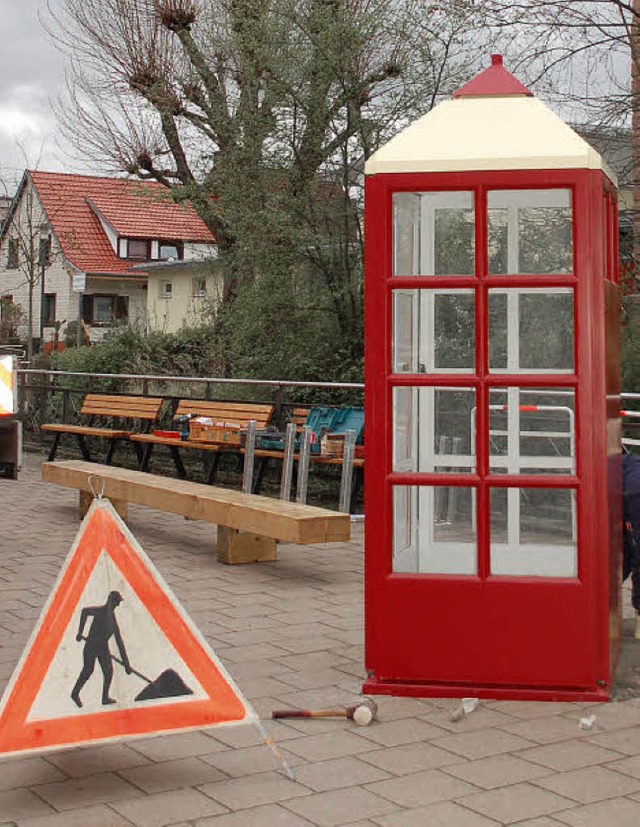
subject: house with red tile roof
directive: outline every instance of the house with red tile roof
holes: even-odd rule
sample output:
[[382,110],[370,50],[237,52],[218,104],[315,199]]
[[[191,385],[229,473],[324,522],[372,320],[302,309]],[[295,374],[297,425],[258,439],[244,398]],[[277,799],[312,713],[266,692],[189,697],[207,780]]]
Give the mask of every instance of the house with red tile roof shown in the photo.
[[142,321],[150,327],[171,330],[195,321],[205,297],[215,297],[218,287],[211,263],[216,257],[215,239],[190,205],[175,203],[161,184],[125,179],[27,170],[23,177],[0,232],[0,298],[20,305],[27,314],[30,298],[33,304],[33,336],[51,339],[57,323],[75,321],[80,313],[93,341],[99,341],[107,328],[122,319]]

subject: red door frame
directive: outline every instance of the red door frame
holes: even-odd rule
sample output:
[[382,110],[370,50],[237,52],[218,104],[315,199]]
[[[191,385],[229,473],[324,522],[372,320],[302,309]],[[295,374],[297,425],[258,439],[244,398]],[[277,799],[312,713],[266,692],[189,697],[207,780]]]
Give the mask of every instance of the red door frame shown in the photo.
[[[365,495],[365,615],[367,692],[387,694],[561,699],[604,700],[608,697],[616,657],[611,657],[610,636],[616,624],[615,566],[610,568],[610,547],[616,543],[608,525],[619,504],[615,492],[619,463],[607,457],[607,425],[620,410],[610,401],[616,390],[606,387],[605,246],[604,195],[615,198],[615,189],[600,170],[489,171],[485,172],[381,174],[367,178],[365,186],[365,394],[367,461]],[[572,488],[577,492],[578,577],[573,579],[489,575],[488,499],[490,488],[516,486]],[[576,389],[576,475],[488,476],[488,387],[573,387]],[[478,575],[392,574],[392,484],[475,485],[478,517]],[[574,291],[574,374],[505,375],[488,372],[486,301],[488,287],[572,287]],[[568,276],[487,276],[486,196],[489,189],[534,189],[563,187],[573,192],[574,272]],[[392,387],[401,385],[475,387],[478,414],[476,424],[477,474],[409,474],[392,472]],[[466,375],[391,375],[391,297],[393,288],[476,288],[476,374]],[[392,276],[392,193],[444,190],[474,190],[476,210],[476,271],[474,277]],[[620,364],[609,366],[609,374],[616,375]]]

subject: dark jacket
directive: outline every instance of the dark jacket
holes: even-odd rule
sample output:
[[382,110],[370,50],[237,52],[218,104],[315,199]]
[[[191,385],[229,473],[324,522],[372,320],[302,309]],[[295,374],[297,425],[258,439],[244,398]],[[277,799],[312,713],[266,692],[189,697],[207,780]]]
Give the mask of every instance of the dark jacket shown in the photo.
[[640,573],[640,455],[628,454],[623,454],[623,519],[625,527],[623,535],[623,581],[633,572]]

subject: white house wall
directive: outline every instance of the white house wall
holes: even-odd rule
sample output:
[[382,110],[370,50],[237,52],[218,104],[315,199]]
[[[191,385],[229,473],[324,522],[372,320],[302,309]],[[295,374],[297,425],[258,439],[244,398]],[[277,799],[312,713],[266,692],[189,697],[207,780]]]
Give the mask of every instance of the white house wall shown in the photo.
[[[203,321],[203,314],[212,302],[217,303],[221,296],[221,281],[219,276],[196,274],[187,270],[167,272],[161,275],[150,272],[148,282],[148,323],[150,329],[170,333],[175,332],[185,326],[193,326]],[[193,296],[193,278],[206,278],[206,298]],[[164,286],[167,282],[171,284],[171,298],[166,298]]]
[[[45,293],[56,293],[56,316],[58,320],[76,318],[77,312],[75,302],[71,311],[71,277],[64,265],[63,255],[55,237],[51,233],[51,264],[45,269]],[[29,294],[29,286],[26,274],[23,270],[24,260],[20,250],[20,260],[18,269],[7,269],[8,247],[10,237],[17,237],[10,227],[0,243],[0,296],[12,295],[15,304],[20,305],[26,316],[28,312]],[[37,228],[47,220],[36,193],[33,193],[32,207],[28,206],[31,193],[27,193],[28,183],[11,222],[26,227],[30,211],[32,215],[31,226]],[[41,286],[39,277],[33,289],[33,304],[32,333],[38,337],[40,328],[40,300]],[[22,338],[27,338],[28,326],[26,322],[18,328],[18,335]],[[48,326],[45,330],[45,339],[51,339],[53,335],[53,328]]]

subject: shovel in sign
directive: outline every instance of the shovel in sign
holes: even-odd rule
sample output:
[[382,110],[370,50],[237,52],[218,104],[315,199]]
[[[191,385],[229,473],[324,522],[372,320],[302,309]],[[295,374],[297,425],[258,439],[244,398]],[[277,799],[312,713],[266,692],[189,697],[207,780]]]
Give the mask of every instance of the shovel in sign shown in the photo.
[[[134,700],[139,701],[180,696],[193,694],[193,690],[189,688],[175,670],[171,669],[165,669],[154,681],[142,673],[132,667],[129,667],[130,672],[143,679],[148,685],[135,696]],[[116,662],[125,667],[124,662],[114,655],[110,653],[110,657]]]

